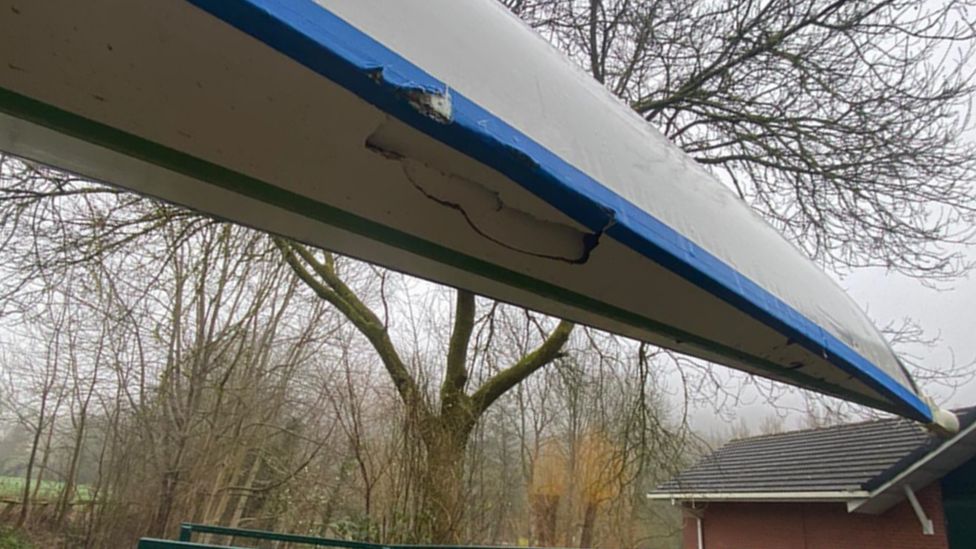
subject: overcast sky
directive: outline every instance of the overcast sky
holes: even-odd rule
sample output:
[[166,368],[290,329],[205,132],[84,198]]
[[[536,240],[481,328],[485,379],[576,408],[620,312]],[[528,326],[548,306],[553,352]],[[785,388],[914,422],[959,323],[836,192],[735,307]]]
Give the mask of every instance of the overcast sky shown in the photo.
[[[940,336],[940,341],[931,349],[920,349],[919,353],[927,366],[939,368],[950,364],[953,359],[958,363],[972,362],[976,357],[976,310],[976,278],[971,274],[967,278],[958,280],[952,285],[939,290],[927,288],[918,281],[894,274],[887,274],[881,269],[873,269],[853,274],[842,281],[842,285],[854,298],[880,325],[906,317],[912,317],[931,336]],[[952,394],[947,391],[933,391],[933,397],[947,405],[954,407],[976,405],[976,381],[972,381]],[[976,253],[971,248],[967,254],[976,261]]]
[[[954,360],[959,364],[976,361],[976,273],[934,290],[919,281],[878,268],[860,270],[844,277],[837,277],[840,284],[876,322],[879,327],[906,318],[914,319],[925,331],[927,337],[938,336],[939,340],[932,348],[918,348],[913,351],[927,367],[944,368]],[[762,399],[748,393],[741,403],[735,406],[733,412],[755,431],[764,416],[786,412],[785,427],[800,428],[805,426],[803,414],[788,411],[790,407],[803,408],[800,396],[781,398],[782,407],[774,408]],[[929,386],[929,394],[945,407],[952,408],[976,405],[976,379],[954,391]],[[713,410],[702,408],[692,412],[693,425],[702,430],[719,434],[727,433],[730,427],[727,418],[716,417]],[[963,249],[972,260],[976,262],[976,248]]]

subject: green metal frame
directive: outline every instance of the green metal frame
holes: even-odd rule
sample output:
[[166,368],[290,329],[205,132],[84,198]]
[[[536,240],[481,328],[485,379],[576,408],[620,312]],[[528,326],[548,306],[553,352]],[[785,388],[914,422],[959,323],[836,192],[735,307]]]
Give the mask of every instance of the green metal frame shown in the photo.
[[392,549],[396,546],[372,544],[372,543],[341,540],[259,530],[234,528],[203,524],[183,523],[180,528],[179,541],[184,542],[190,542],[193,533],[214,534],[241,538],[288,542],[323,547],[334,547],[350,549]]
[[218,546],[180,541],[166,540],[151,538],[143,538],[138,542],[137,549],[236,549],[229,546]]
[[294,543],[320,547],[331,547],[347,549],[538,549],[536,548],[515,548],[511,546],[456,546],[434,545],[384,544],[326,538],[249,529],[233,528],[213,525],[190,523],[184,523],[180,525],[179,541],[144,538],[139,541],[138,549],[227,549],[232,546],[192,543],[193,534],[213,534],[238,538],[254,539]]

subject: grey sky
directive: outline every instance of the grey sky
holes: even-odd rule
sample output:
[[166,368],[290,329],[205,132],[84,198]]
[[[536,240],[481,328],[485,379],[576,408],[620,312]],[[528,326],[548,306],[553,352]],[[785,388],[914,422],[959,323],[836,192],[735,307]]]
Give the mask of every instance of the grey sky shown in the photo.
[[[889,274],[880,269],[872,269],[854,273],[841,283],[860,305],[881,325],[907,317],[916,320],[929,336],[938,336],[940,340],[930,349],[918,349],[917,353],[928,367],[938,368],[948,366],[954,359],[957,364],[971,362],[976,358],[976,339],[973,334],[976,327],[976,277],[972,273],[966,278],[956,281],[953,285],[936,290],[925,286],[919,281],[895,274]],[[933,390],[932,396],[945,405],[956,407],[976,404],[976,381],[970,381],[967,385],[954,392]],[[976,252],[969,250],[969,256],[976,260]]]
[[[879,326],[909,318],[918,323],[928,337],[938,337],[938,342],[930,348],[919,347],[910,350],[927,368],[945,368],[953,362],[961,364],[976,361],[976,273],[934,290],[920,281],[878,268],[859,270],[839,279],[841,285],[872,318]],[[802,408],[802,399],[797,395],[789,395],[779,400],[776,409],[752,391],[747,390],[741,402],[733,407],[732,413],[753,429],[757,428],[763,417],[775,414],[785,415],[785,427],[798,428],[804,425],[802,414],[790,410]],[[940,405],[950,408],[976,405],[976,378],[954,391],[934,386],[927,387],[927,394],[937,400]],[[692,411],[693,425],[706,432],[728,435],[729,424],[726,417],[716,417],[714,410],[704,407]],[[976,261],[976,249],[966,249],[969,259]]]

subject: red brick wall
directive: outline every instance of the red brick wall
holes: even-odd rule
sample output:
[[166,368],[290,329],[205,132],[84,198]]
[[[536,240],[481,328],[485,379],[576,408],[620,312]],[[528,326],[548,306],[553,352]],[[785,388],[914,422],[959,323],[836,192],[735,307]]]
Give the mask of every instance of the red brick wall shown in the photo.
[[[704,549],[948,549],[939,483],[934,484],[916,493],[919,501],[934,524],[936,535],[928,536],[922,535],[922,527],[908,501],[903,502],[879,516],[847,512],[845,503],[710,503],[703,509]],[[684,549],[697,549],[696,518],[686,511],[685,515],[683,545]]]

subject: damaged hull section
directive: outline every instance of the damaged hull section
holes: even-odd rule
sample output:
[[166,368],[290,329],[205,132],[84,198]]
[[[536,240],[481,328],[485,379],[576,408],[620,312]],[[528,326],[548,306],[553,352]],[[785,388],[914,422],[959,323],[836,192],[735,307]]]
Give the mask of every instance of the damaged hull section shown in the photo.
[[53,0],[0,1],[0,148],[96,179],[416,275],[629,336],[719,363],[928,422],[934,413],[877,330],[833,282],[701,168],[491,0],[203,0],[64,3]]

